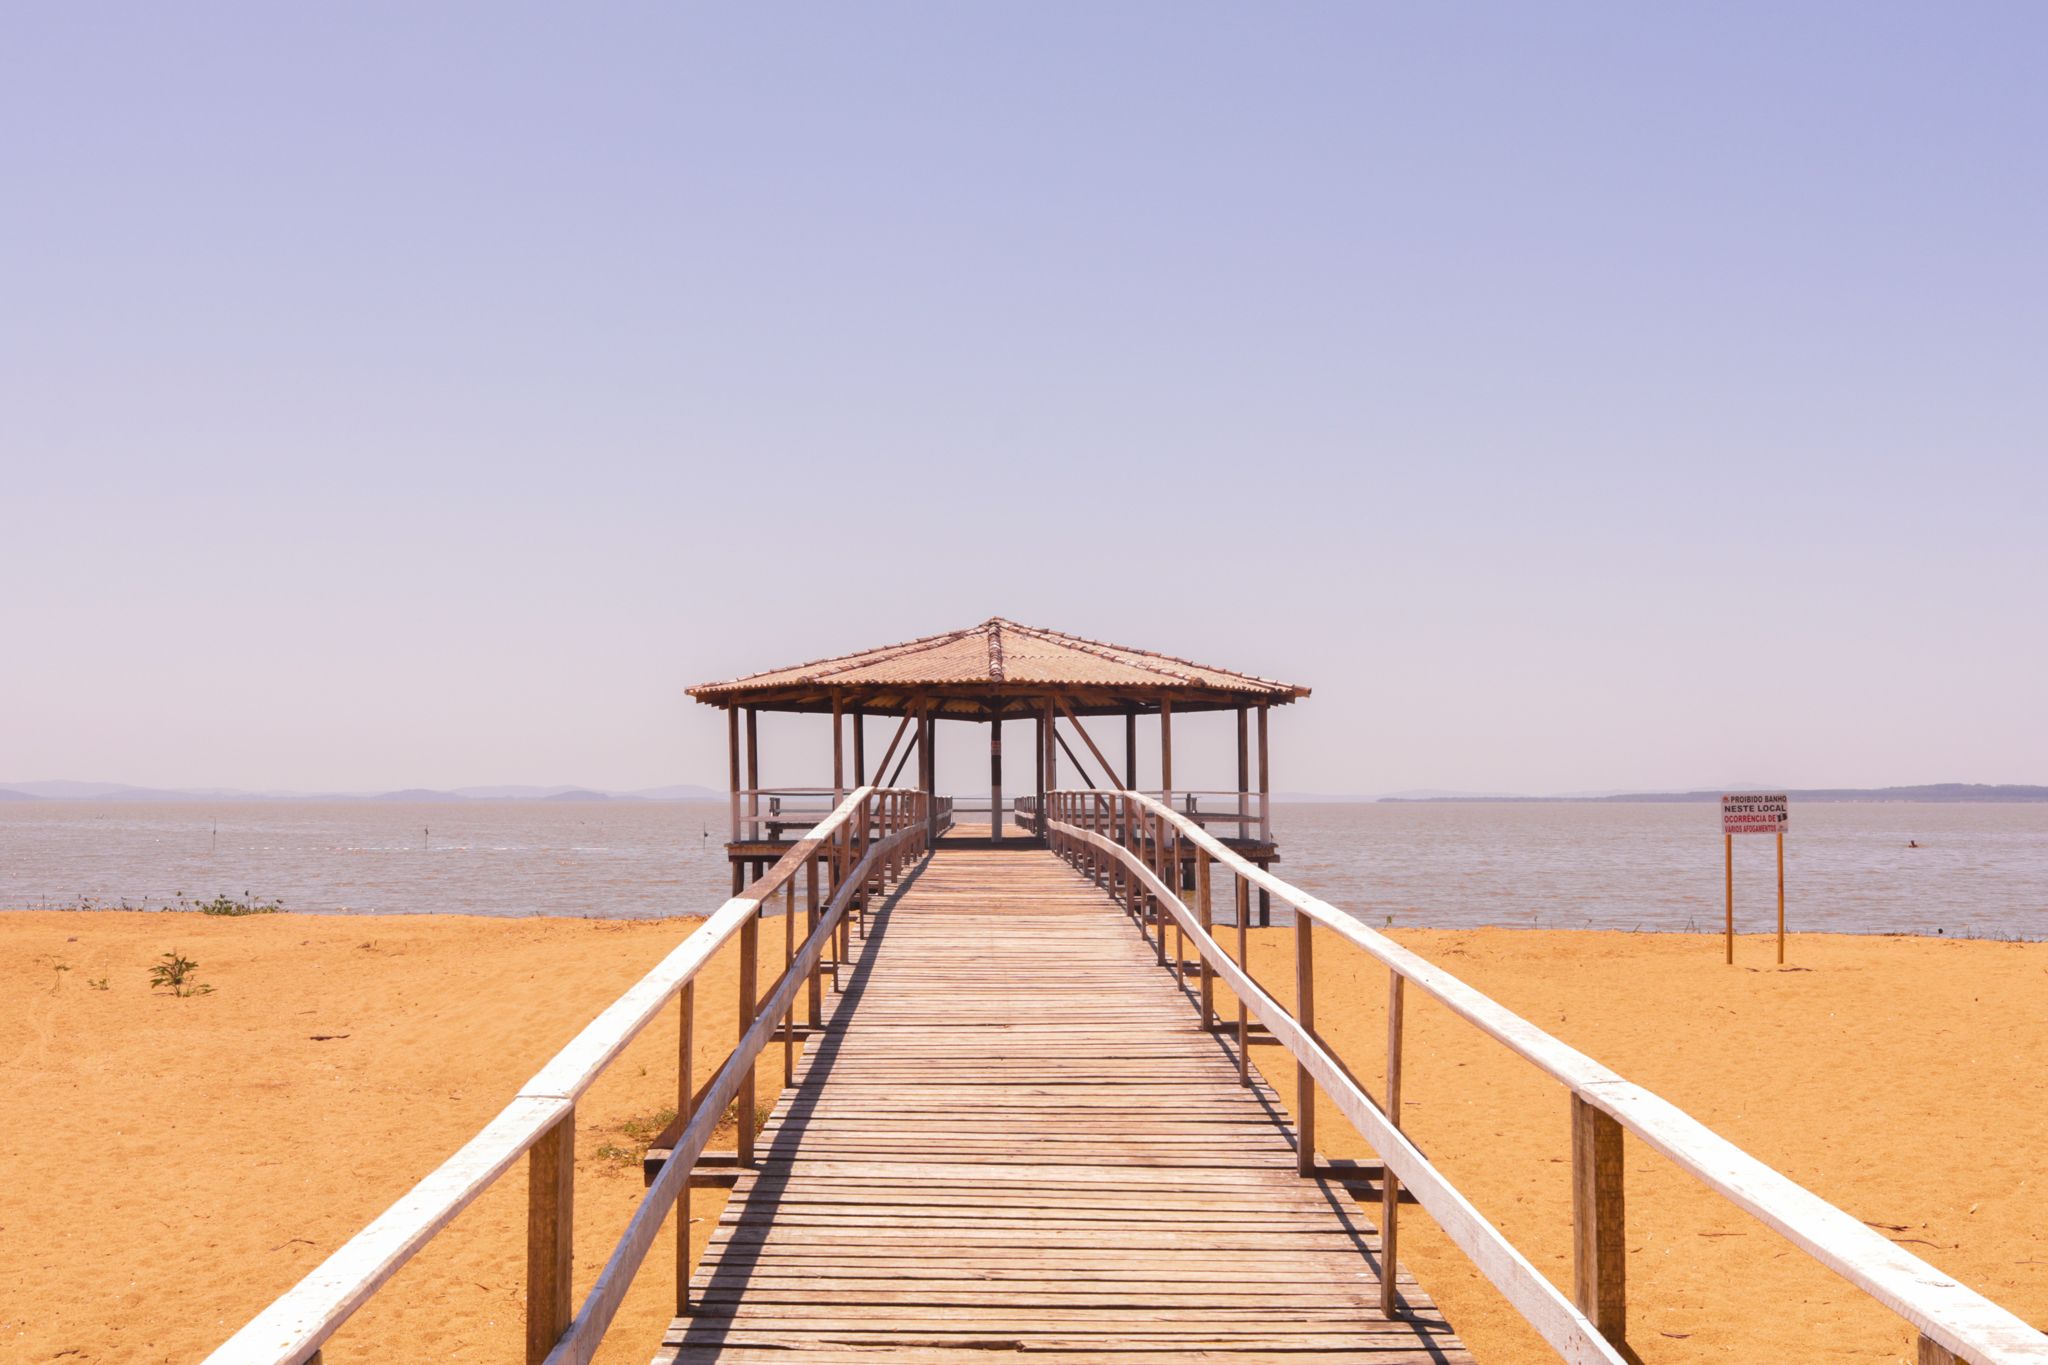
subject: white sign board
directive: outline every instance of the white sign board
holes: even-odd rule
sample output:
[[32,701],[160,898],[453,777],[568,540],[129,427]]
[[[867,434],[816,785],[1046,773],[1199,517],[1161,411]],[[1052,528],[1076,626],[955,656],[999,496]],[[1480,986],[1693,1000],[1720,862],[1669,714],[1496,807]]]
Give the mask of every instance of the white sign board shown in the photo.
[[1784,793],[1724,794],[1721,799],[1723,831],[1726,835],[1747,834],[1782,834],[1788,827],[1788,798]]

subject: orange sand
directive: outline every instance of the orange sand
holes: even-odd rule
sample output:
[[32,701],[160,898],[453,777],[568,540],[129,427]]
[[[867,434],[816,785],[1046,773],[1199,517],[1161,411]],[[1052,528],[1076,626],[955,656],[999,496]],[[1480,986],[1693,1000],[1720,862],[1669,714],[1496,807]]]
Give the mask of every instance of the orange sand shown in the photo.
[[[227,921],[182,914],[0,913],[0,1285],[0,1361],[187,1361],[197,1359],[463,1142],[591,1015],[691,929],[694,923],[281,915]],[[1796,971],[1726,969],[1703,938],[1486,930],[1401,933],[1400,938],[1704,1121],[2033,1322],[2048,1322],[2048,1094],[2048,946],[1801,935],[1792,942]],[[1628,1153],[1632,1343],[1647,1361],[1798,1359],[1907,1360],[1911,1336],[1889,1315],[1632,1141]],[[1562,1089],[1411,990],[1406,1118],[1421,1144],[1541,1269],[1568,1281],[1568,1145]],[[327,1360],[518,1360],[522,1348],[524,1165],[504,1177],[333,1339]],[[641,1191],[634,1124],[673,1102],[673,1011],[621,1057],[579,1107],[577,1288],[587,1288]],[[1486,1362],[1550,1358],[1416,1210],[1407,1210],[1402,1254]],[[1379,1086],[1385,972],[1325,936],[1318,945],[1319,1026],[1370,1086]],[[669,1313],[666,1237],[608,1339],[602,1360],[643,1362]],[[698,1068],[706,1076],[733,1040],[735,981],[727,952],[699,986]],[[148,991],[147,966],[174,947],[197,961],[214,994],[179,1000]],[[1291,932],[1257,932],[1256,971],[1284,999],[1292,994]],[[1324,1108],[1320,1144],[1331,1155],[1365,1154],[1339,1118]],[[700,1190],[696,1239],[708,1236],[719,1195]],[[1264,1047],[1259,1057],[1286,1094],[1293,1074]],[[1768,964],[1768,944],[1744,941],[1742,962]],[[781,1068],[771,1049],[761,1087],[771,1093]]]

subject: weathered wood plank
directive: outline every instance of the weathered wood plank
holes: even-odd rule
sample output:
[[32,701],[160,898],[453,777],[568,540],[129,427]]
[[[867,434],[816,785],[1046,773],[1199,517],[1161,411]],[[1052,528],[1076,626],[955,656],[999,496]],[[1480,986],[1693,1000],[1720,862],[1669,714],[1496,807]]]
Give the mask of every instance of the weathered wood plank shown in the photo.
[[[1111,895],[1044,851],[951,848],[934,856],[874,915],[843,991],[763,1129],[691,1283],[691,1315],[677,1319],[658,1360],[832,1359],[948,1360],[998,1347],[1067,1360],[1261,1359],[1465,1362],[1467,1356],[1411,1277],[1398,1282],[1411,1314],[1393,1322],[1381,1316],[1378,1235],[1337,1176],[1301,1163],[1271,1088],[1254,1075],[1245,1084]],[[1022,980],[1011,964],[1028,956],[1036,968]]]

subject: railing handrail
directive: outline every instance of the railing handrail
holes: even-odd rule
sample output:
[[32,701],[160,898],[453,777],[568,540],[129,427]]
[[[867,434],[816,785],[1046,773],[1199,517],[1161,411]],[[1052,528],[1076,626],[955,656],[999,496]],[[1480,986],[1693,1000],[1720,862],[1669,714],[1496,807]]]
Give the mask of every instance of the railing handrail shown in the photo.
[[1714,1132],[1681,1109],[1566,1044],[1469,985],[1338,909],[1247,861],[1174,809],[1142,793],[1058,792],[1079,799],[1127,795],[1152,815],[1169,821],[1189,844],[1365,952],[1561,1083],[1686,1171],[1897,1314],[1944,1349],[1978,1365],[2037,1365],[2048,1360],[2048,1337],[2002,1307],[1902,1248]]
[[[1571,1364],[1625,1365],[1625,1360],[1572,1301],[1554,1285],[1437,1169],[1363,1090],[1317,1035],[1300,1023],[1227,954],[1171,888],[1131,850],[1097,832],[1053,818],[1050,830],[1115,855],[1176,922],[1214,974],[1328,1092],[1336,1107],[1373,1146],[1390,1178],[1397,1178],[1524,1319]],[[1395,1269],[1383,1261],[1379,1268],[1383,1283],[1391,1284]]]
[[[468,1142],[210,1354],[205,1365],[294,1365],[307,1359],[384,1283],[556,1124],[573,1115],[575,1101],[602,1071],[800,870],[854,821],[875,794],[919,796],[915,791],[864,786],[854,789],[761,877],[722,905],[649,972],[612,1002],[522,1086],[513,1099]],[[711,1116],[696,1144],[699,1152],[730,1095],[711,1106],[716,1090],[752,1062],[765,1043],[783,1009],[803,977],[792,969],[730,1055],[697,1117]],[[865,856],[843,876],[805,949],[814,962],[826,932],[878,862],[898,844],[923,834],[921,823],[912,823],[866,845]]]

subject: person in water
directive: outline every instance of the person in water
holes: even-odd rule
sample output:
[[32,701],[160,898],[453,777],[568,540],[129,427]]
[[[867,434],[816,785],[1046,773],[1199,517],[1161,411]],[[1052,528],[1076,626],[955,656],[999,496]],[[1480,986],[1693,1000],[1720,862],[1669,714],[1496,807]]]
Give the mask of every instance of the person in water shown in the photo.
[[1908,847],[1911,849],[1917,849],[1921,847],[1916,840],[1909,839]]

